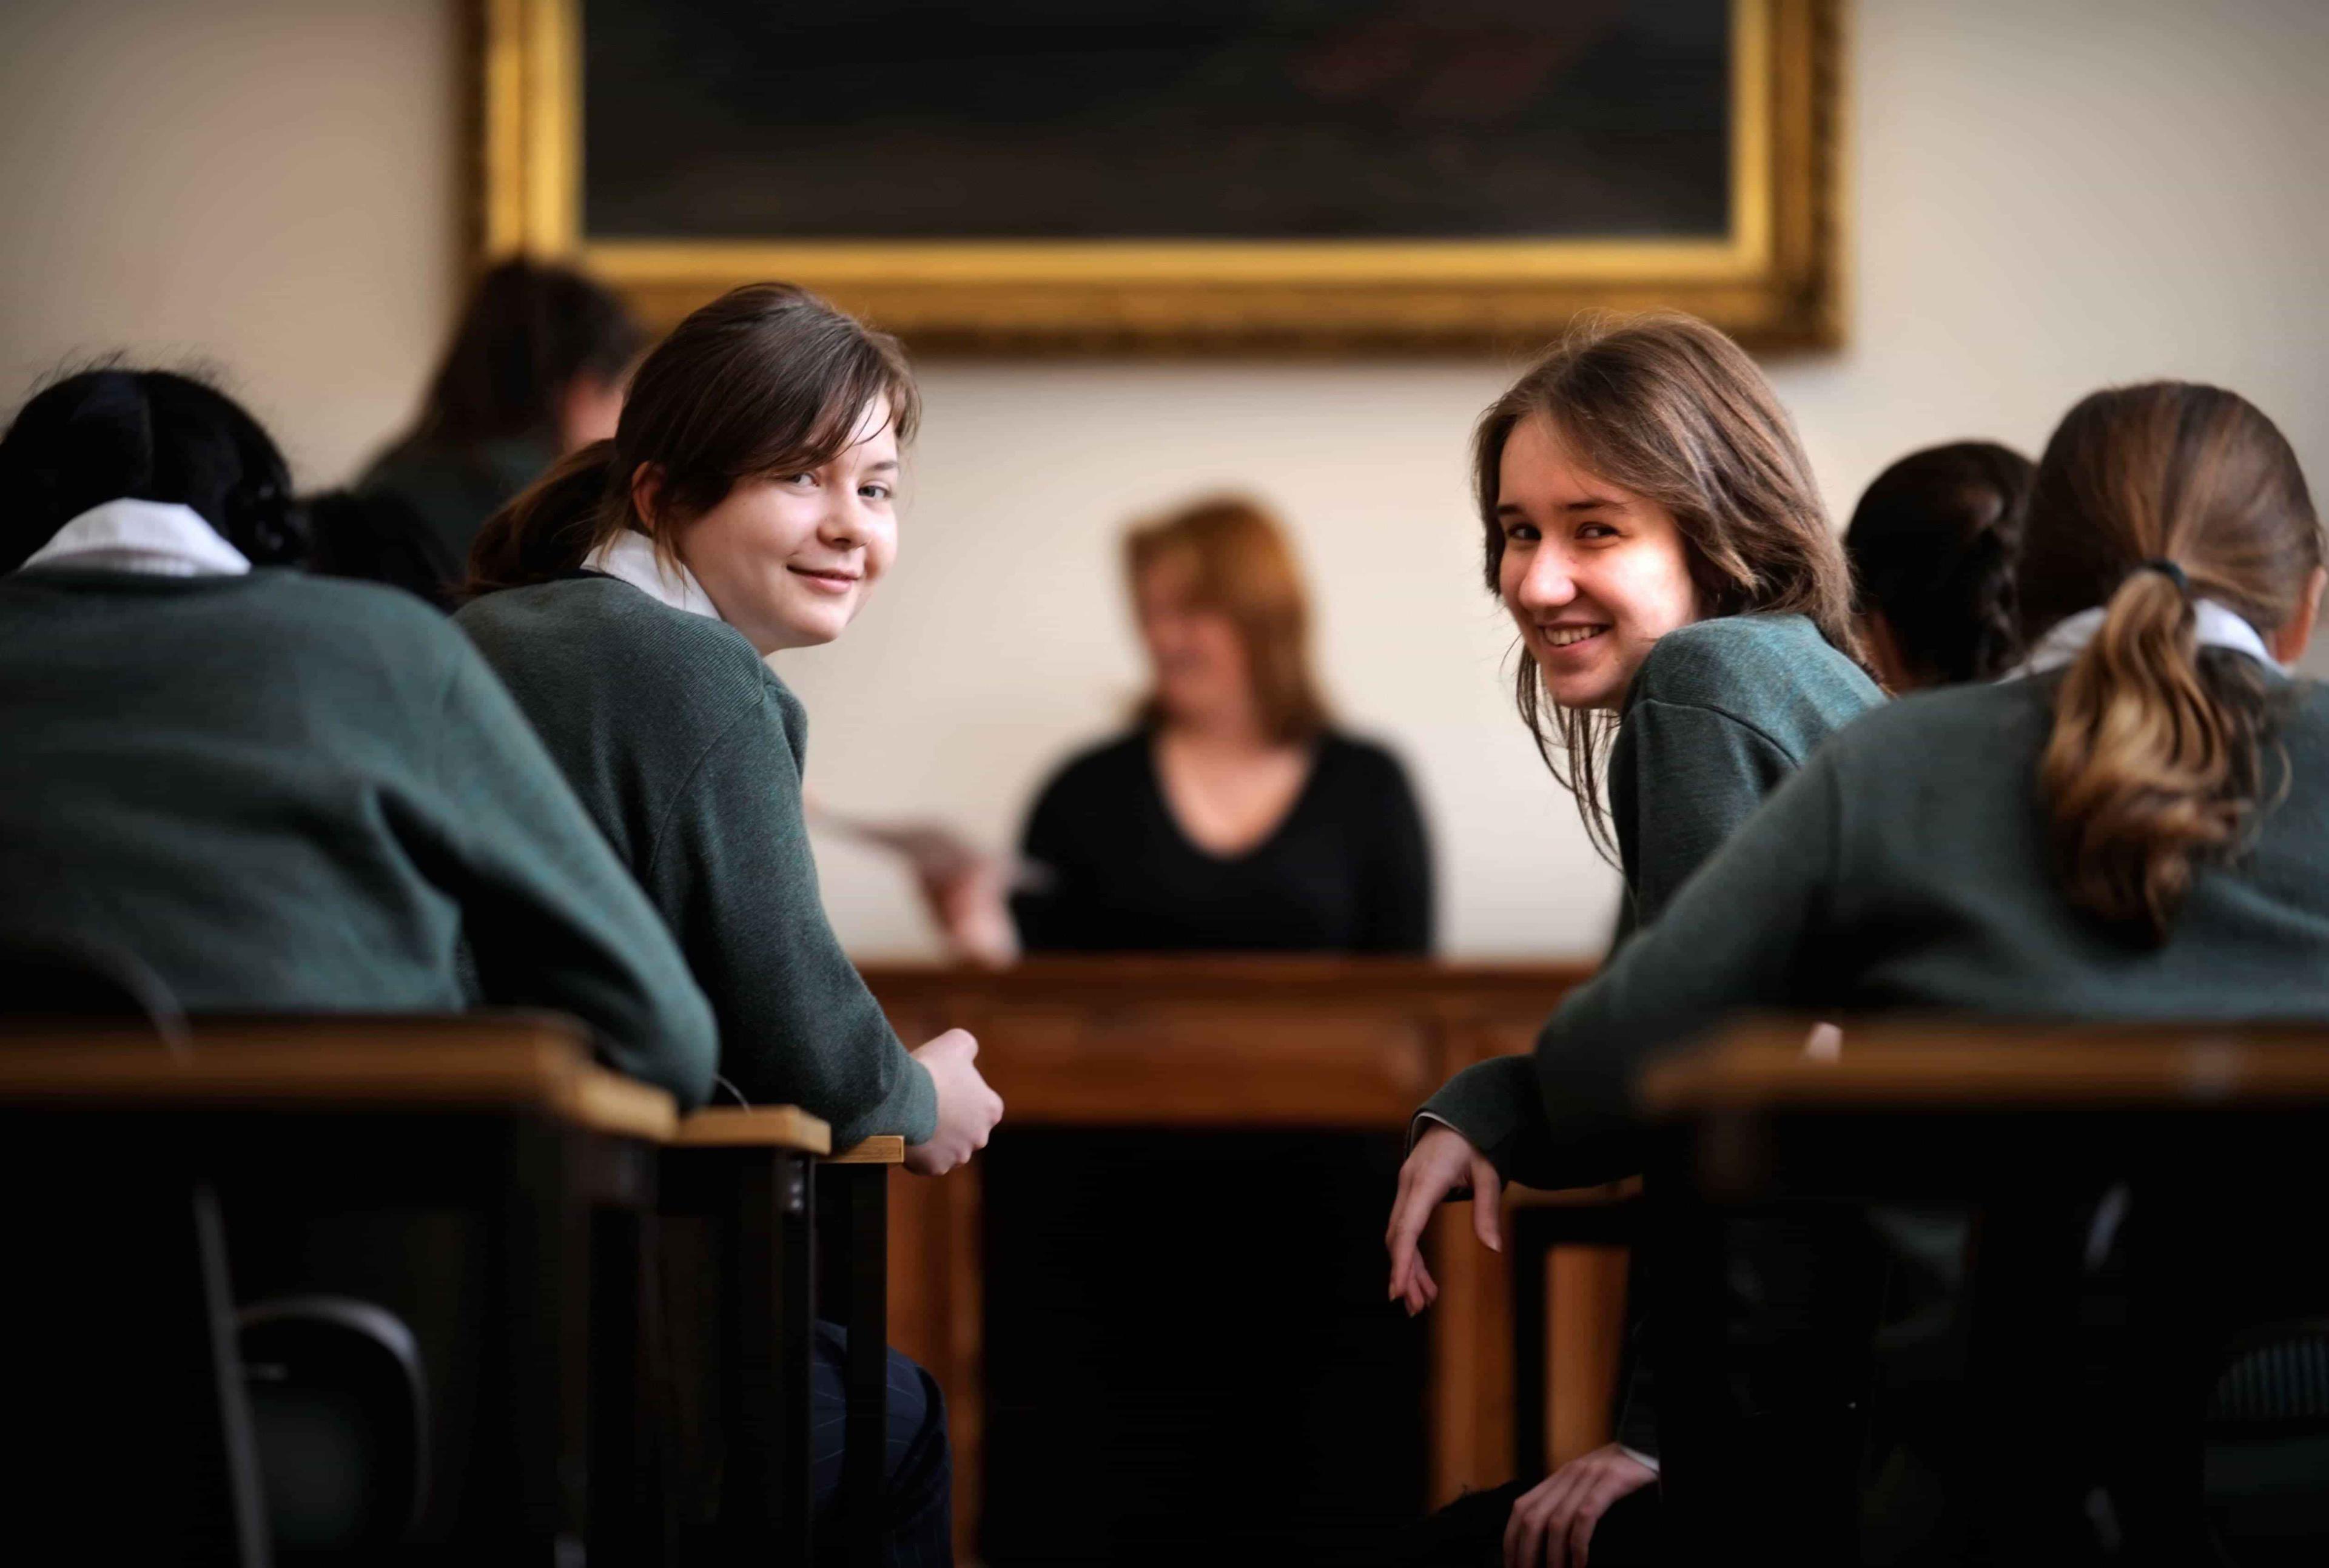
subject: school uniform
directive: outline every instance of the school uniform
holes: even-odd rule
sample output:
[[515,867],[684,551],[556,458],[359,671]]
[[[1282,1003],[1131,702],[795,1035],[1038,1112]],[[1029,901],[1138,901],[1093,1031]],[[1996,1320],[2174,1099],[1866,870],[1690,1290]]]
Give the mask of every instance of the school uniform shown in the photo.
[[1481,1064],[1449,1083],[1431,1103],[1510,1176],[1557,1187],[1606,1180],[1638,1168],[1639,1140],[1627,1086],[1656,1050],[1737,1009],[1770,1006],[1832,1015],[1904,1008],[1950,1009],[2037,1019],[2315,1020],[2329,1014],[2329,692],[2276,675],[2268,677],[2284,712],[2267,752],[2267,787],[2250,846],[2229,863],[2203,866],[2164,943],[2140,943],[2070,906],[2057,883],[2036,768],[2052,723],[2053,675],[1919,694],[1874,712],[1833,738],[1593,981],[1571,994],[1541,1033],[1534,1054]]
[[[1626,888],[1616,941],[1619,950],[1636,932],[1657,921],[1689,879],[1833,733],[1885,699],[1867,675],[1803,616],[1755,614],[1711,619],[1670,631],[1655,644],[1629,686],[1608,761],[1608,799]],[[1419,1119],[1447,1122],[1495,1158],[1475,1132],[1501,1127],[1509,1112],[1504,1097],[1533,1089],[1492,1062],[1457,1076],[1425,1105]],[[1629,1359],[1616,1436],[1632,1457],[1655,1469],[1658,1451],[1653,1370],[1637,1345]],[[1770,1273],[1796,1272],[1789,1265],[1805,1249],[1793,1235],[1761,1235],[1750,1243]]]
[[1570,996],[1541,1033],[1534,1054],[1483,1064],[1458,1077],[1433,1101],[1509,1178],[1550,1187],[1595,1183],[1639,1170],[1643,1140],[1629,1099],[1633,1078],[1658,1051],[1739,1010],[1761,1007],[1834,1016],[1901,1009],[1944,1010],[2041,1020],[2305,1021],[2329,1017],[2329,693],[2281,675],[2253,633],[2203,603],[2201,637],[2263,663],[2277,713],[2258,815],[2248,847],[2227,862],[2203,865],[2164,943],[2143,941],[2070,905],[2059,886],[2046,808],[2036,789],[2040,757],[2051,732],[2059,670],[2102,618],[2092,610],[2057,628],[2023,678],[1913,695],[1870,713],[1830,739],[1589,984]]
[[832,931],[824,912],[800,801],[807,716],[797,699],[688,577],[666,600],[632,582],[598,572],[484,595],[455,618],[510,689],[593,818],[662,914],[719,1016],[722,1077],[751,1102],[796,1104],[832,1123],[837,1147],[881,1133],[924,1142],[936,1132],[937,1100],[929,1072],[909,1056]]
[[[825,917],[800,800],[806,722],[803,706],[683,566],[658,561],[645,536],[627,532],[566,579],[491,593],[462,608],[455,620],[502,676],[599,827],[636,878],[678,941],[720,1020],[721,1079],[750,1102],[796,1104],[832,1123],[836,1148],[879,1133],[924,1143],[936,1133],[938,1101],[930,1074],[905,1051]],[[888,1382],[890,1561],[905,1564],[950,1562],[950,1466],[940,1391],[924,1370],[892,1350]],[[837,1491],[844,1410],[841,1336],[831,1329],[816,1337],[816,1374],[812,1385],[816,1495],[821,1514]]]
[[564,1010],[594,1027],[608,1063],[696,1105],[710,1091],[715,1047],[711,1013],[655,913],[599,836],[509,697],[467,641],[406,595],[251,566],[190,508],[124,499],[77,517],[0,587],[0,927],[83,936],[136,953],[189,1011],[458,1010],[472,1002],[457,957],[466,938],[485,1000]]

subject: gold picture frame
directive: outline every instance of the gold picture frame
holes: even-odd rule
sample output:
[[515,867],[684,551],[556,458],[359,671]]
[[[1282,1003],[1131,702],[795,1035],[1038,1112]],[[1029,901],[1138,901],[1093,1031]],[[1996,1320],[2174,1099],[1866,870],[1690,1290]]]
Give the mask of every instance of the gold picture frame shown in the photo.
[[1702,316],[1758,348],[1830,347],[1841,342],[1840,193],[1843,0],[1732,0],[1730,231],[1721,240],[840,241],[595,240],[581,231],[580,0],[481,0],[479,253],[486,261],[523,254],[573,261],[620,288],[649,321],[665,326],[728,288],[765,278],[797,282],[924,347],[978,351],[1432,351],[1525,348],[1553,335],[1579,310],[1677,307]]

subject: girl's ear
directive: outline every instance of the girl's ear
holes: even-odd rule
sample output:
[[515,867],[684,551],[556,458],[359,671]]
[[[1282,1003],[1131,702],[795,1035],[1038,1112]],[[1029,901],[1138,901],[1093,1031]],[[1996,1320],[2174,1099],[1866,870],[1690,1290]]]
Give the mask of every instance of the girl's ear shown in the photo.
[[642,462],[635,468],[630,479],[629,492],[633,513],[652,536],[657,530],[657,509],[661,494],[663,476],[658,465]]
[[2322,601],[2324,585],[2329,585],[2329,569],[2316,567],[2310,575],[2297,609],[2270,639],[2274,656],[2284,665],[2294,665],[2302,658],[2312,638]]

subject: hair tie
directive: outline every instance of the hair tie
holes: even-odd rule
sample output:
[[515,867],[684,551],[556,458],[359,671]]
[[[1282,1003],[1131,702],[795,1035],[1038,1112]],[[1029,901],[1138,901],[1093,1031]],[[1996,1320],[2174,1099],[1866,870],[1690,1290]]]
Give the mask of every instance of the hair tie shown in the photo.
[[2144,561],[2136,570],[2156,571],[2169,578],[2183,595],[2188,599],[2192,592],[2190,581],[2184,570],[2174,562],[2163,558]]

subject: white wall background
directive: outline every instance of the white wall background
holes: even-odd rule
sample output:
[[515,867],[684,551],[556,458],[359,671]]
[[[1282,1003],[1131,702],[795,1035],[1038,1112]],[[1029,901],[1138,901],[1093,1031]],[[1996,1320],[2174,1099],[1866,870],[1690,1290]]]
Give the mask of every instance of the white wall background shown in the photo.
[[[938,363],[925,367],[929,419],[915,460],[901,568],[844,642],[782,662],[813,713],[812,785],[837,805],[950,818],[999,847],[1052,760],[1111,724],[1139,675],[1115,582],[1114,538],[1127,517],[1221,485],[1249,486],[1291,516],[1321,602],[1320,656],[1349,721],[1402,749],[1429,802],[1440,854],[1443,946],[1457,955],[1589,953],[1605,932],[1615,890],[1511,717],[1501,670],[1507,641],[1476,581],[1463,478],[1466,430],[1510,367],[1483,361],[1287,365]],[[2329,6],[2314,0],[1859,0],[1851,15],[1851,346],[1771,366],[1839,515],[1882,465],[1917,444],[1979,434],[2035,449],[2064,407],[2098,383],[2164,374],[2215,380],[2245,392],[2283,423],[2321,489],[2329,490],[2329,203],[2320,183],[2329,162]],[[338,479],[408,411],[455,306],[461,240],[458,12],[419,0],[13,0],[0,15],[0,368],[13,392],[64,355],[109,348],[214,361],[281,435],[309,483]],[[902,878],[877,859],[826,845],[827,895],[844,936],[866,956],[930,950]]]

